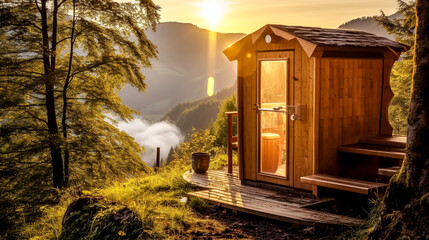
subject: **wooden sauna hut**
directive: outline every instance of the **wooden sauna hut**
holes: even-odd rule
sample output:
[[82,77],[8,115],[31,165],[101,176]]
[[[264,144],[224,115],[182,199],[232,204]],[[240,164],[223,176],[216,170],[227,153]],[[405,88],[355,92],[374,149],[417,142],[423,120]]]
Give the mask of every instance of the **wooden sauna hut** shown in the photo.
[[238,68],[237,80],[238,112],[238,143],[239,177],[244,182],[264,182],[301,189],[312,190],[316,196],[320,190],[332,189],[367,194],[387,184],[380,183],[380,175],[391,176],[398,168],[404,156],[405,137],[392,136],[392,130],[388,118],[388,108],[393,96],[390,86],[390,74],[393,65],[409,47],[403,44],[365,32],[352,30],[286,26],[269,24],[243,38],[226,49],[224,53],[230,61],[237,60]]

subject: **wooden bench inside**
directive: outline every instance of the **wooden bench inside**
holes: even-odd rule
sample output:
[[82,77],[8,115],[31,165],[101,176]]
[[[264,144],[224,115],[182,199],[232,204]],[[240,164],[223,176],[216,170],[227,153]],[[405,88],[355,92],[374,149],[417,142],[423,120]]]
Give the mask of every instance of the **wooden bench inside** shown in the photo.
[[318,174],[314,175],[306,176],[300,178],[301,182],[311,184],[316,187],[316,189],[313,188],[313,192],[316,196],[318,195],[317,191],[317,186],[323,187],[340,190],[358,193],[362,194],[366,194],[368,195],[379,189],[385,188],[388,184],[365,181],[356,179],[345,178],[334,176],[327,175],[323,174]]

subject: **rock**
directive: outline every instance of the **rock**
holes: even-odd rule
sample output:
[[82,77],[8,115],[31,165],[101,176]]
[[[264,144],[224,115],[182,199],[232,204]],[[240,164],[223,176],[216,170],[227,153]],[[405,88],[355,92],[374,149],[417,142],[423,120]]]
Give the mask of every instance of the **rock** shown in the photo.
[[132,210],[127,207],[125,207],[120,209],[114,214],[113,219],[116,220],[114,221],[119,223],[124,221],[129,220],[134,217]]
[[103,199],[100,197],[86,196],[78,199],[72,202],[68,207],[63,217],[62,224],[62,231],[65,231],[65,228],[69,227],[73,221],[75,221],[79,216],[76,214],[71,214],[82,211],[84,207],[92,204],[97,202]]
[[144,231],[143,224],[132,210],[126,206],[121,206],[117,203],[113,202],[109,202],[100,197],[86,196],[73,201],[68,207],[63,219],[62,232],[58,239],[142,239],[150,238]]

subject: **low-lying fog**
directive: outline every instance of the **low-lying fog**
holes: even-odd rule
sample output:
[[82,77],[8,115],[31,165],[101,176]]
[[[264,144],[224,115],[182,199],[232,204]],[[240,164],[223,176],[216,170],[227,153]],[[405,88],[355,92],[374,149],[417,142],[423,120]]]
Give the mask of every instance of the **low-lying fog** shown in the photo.
[[130,135],[135,138],[136,142],[145,148],[146,151],[142,154],[142,160],[148,164],[151,168],[153,166],[156,158],[156,148],[160,146],[160,151],[161,159],[166,160],[170,148],[179,145],[180,142],[184,140],[184,137],[179,128],[173,124],[165,121],[154,123],[150,123],[143,119],[139,118],[135,118],[134,120],[129,122],[119,121],[117,122],[119,123],[117,127]]

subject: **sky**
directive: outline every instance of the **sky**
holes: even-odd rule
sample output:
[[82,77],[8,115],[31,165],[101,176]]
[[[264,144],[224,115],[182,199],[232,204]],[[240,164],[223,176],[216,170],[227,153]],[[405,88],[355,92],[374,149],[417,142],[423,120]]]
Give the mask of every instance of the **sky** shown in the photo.
[[161,7],[161,22],[167,22],[171,21],[191,23],[199,27],[225,33],[250,33],[269,23],[274,24],[278,24],[332,28],[336,28],[343,23],[358,17],[379,15],[381,9],[388,15],[395,13],[397,6],[396,0],[154,0],[155,3]]

